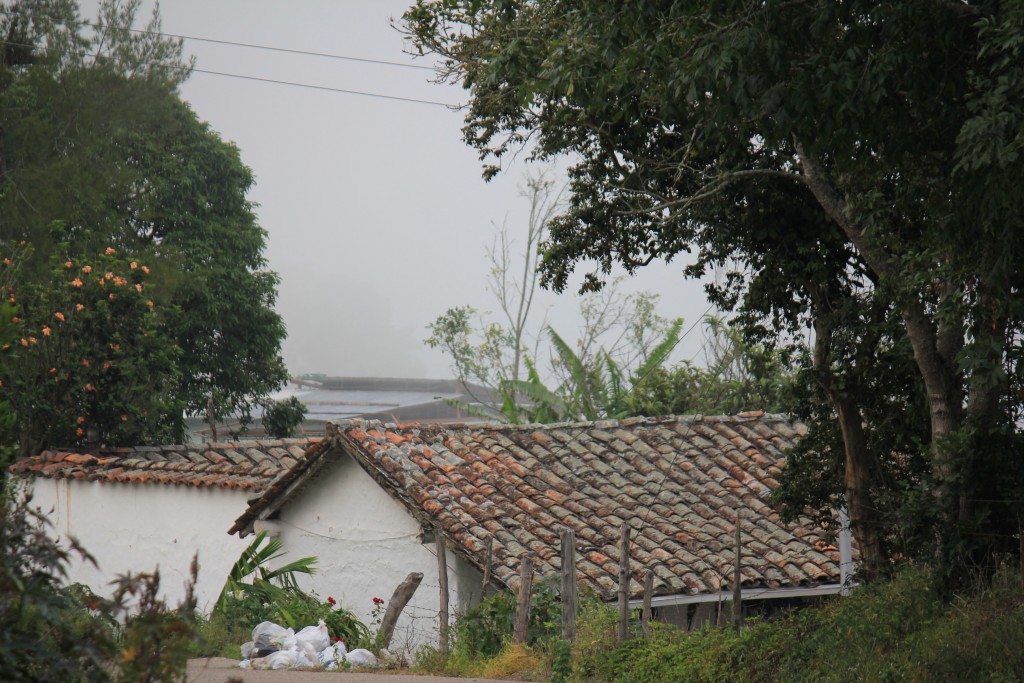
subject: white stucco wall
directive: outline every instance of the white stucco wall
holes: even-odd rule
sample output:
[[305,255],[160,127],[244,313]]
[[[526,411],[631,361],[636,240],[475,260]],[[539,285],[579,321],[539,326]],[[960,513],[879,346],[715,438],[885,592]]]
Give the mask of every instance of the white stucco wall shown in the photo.
[[62,537],[73,536],[95,557],[99,568],[76,560],[69,569],[69,581],[86,584],[97,594],[108,596],[113,592],[109,584],[118,574],[148,572],[159,566],[161,578],[161,595],[173,606],[183,598],[192,558],[197,551],[200,566],[196,591],[199,608],[207,612],[219,594],[231,567],[250,540],[227,535],[227,531],[246,506],[247,492],[237,490],[144,484],[99,483],[76,480],[59,480],[36,478],[29,484],[33,492],[33,505],[47,515],[54,528]]
[[[419,525],[400,504],[393,500],[357,463],[346,457],[319,474],[300,495],[283,507],[278,518],[267,523],[267,529],[280,535],[289,560],[314,555],[319,557],[318,574],[301,579],[302,586],[323,598],[331,596],[370,626],[374,596],[388,601],[394,590],[410,572],[423,572],[424,578],[398,623],[390,649],[414,654],[420,643],[437,641],[440,598],[435,544],[419,542]],[[458,558],[449,550],[447,554],[450,608],[454,617],[479,599],[482,577],[477,570]]]

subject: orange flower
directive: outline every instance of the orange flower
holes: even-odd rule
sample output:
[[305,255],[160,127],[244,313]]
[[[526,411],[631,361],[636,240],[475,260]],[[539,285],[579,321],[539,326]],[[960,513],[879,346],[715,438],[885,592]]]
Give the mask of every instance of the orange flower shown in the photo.
[[11,303],[15,303],[16,300],[14,296],[13,295],[9,297],[9,302]]
[[148,307],[152,309],[154,306],[155,305],[153,301],[151,300],[150,299],[147,303]]
[[114,284],[117,286],[123,286],[127,284],[127,280],[119,276],[118,276],[114,278]]
[[134,261],[130,263],[130,269],[132,269],[133,270],[138,268],[138,266],[137,262]]
[[54,374],[57,372],[56,368],[51,368],[49,371],[50,374]]
[[85,390],[88,391],[95,391],[95,387],[90,383],[85,384]]
[[88,360],[87,359],[83,359],[82,364],[85,367],[90,367],[90,364]]
[[37,339],[35,337],[31,337],[31,335],[28,339],[31,344],[35,344],[37,343]]
[[122,422],[126,422],[128,421],[128,417],[126,414],[122,414],[121,416],[121,420]]
[[106,248],[105,253],[107,255],[112,255],[116,253],[116,251],[113,247],[110,247]]
[[11,260],[8,258],[4,258],[3,262],[5,266],[6,265],[11,265]]
[[103,369],[108,369],[111,367],[111,363],[108,361],[103,363]]
[[3,349],[1,350],[6,350],[10,348],[11,345],[9,343],[5,343],[1,348]]
[[65,262],[65,267],[68,268],[72,268],[73,266],[73,262],[69,260]]
[[141,266],[141,270],[146,274],[149,274],[150,271],[148,267],[146,266]]
[[20,341],[21,345],[24,346],[28,346],[28,341],[24,338],[23,337]]
[[16,316],[11,319],[13,323],[17,323],[21,322],[21,318]]
[[91,273],[93,269],[92,268],[91,266],[86,265],[80,270],[84,273],[87,274]]
[[84,310],[84,305],[80,303],[79,303],[77,304],[76,305],[76,311],[80,311]]
[[100,286],[105,286],[106,282],[101,276],[97,281]]
[[81,428],[77,428],[75,433],[77,437],[82,437],[84,434],[84,430]]
[[115,296],[112,292],[108,297],[109,300],[114,300],[115,298]]
[[134,286],[137,292],[141,293],[143,288],[141,284],[135,284]]
[[113,343],[111,345],[110,343],[110,348],[114,350],[119,350],[120,348],[119,344]]
[[43,326],[42,329],[42,334],[45,336],[50,336],[51,334],[51,328],[47,327],[48,326]]
[[84,424],[85,422],[85,418],[80,416],[80,417],[77,418],[76,423],[80,425]]
[[114,276],[113,273],[108,271],[105,275],[104,274],[105,279],[109,280],[113,279]]
[[65,321],[65,317],[63,313],[59,311],[55,313],[55,317],[62,322]]
[[76,278],[70,284],[71,286],[78,287],[82,287],[83,283],[80,279]]

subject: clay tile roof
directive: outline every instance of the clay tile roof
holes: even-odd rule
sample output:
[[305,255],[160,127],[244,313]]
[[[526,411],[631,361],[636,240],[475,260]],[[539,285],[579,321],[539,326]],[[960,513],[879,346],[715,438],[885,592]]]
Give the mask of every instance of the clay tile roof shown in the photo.
[[38,477],[56,479],[82,479],[92,481],[143,484],[181,485],[238,489],[261,493],[278,477],[294,465],[294,461],[282,447],[297,449],[304,453],[317,439],[286,439],[269,442],[208,443],[204,444],[101,449],[96,455],[64,450],[48,450],[36,456],[17,461],[9,468],[12,473],[25,477]]
[[[517,587],[519,557],[530,549],[537,553],[536,564],[540,576],[559,572],[559,530],[565,525],[576,532],[581,579],[610,600],[617,588],[619,526],[623,521],[632,527],[630,554],[637,577],[648,567],[655,571],[655,594],[694,594],[716,592],[730,586],[734,563],[734,534],[737,511],[741,513],[743,587],[788,588],[840,582],[838,551],[808,518],[785,525],[767,502],[784,464],[784,453],[806,430],[783,416],[753,412],[729,417],[630,418],[625,420],[553,425],[382,425],[376,422],[353,421],[341,425],[262,494],[250,500],[250,506],[228,533],[247,534],[256,519],[282,507],[333,453],[351,456],[394,498],[425,526],[438,522],[452,549],[480,568],[487,537],[494,537],[492,575],[507,586]],[[634,580],[631,595],[638,598],[643,587]]]

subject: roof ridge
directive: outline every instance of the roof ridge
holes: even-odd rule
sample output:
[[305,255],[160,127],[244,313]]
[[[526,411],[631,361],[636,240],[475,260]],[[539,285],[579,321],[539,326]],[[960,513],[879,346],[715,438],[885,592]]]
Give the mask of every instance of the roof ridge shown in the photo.
[[772,413],[761,410],[739,412],[733,415],[707,415],[703,414],[650,416],[634,416],[616,419],[571,421],[550,423],[457,423],[422,423],[408,422],[400,424],[374,419],[353,418],[329,422],[339,429],[351,427],[377,427],[390,430],[402,429],[443,430],[453,431],[460,430],[516,431],[545,429],[598,428],[632,427],[639,424],[698,423],[741,423],[757,421],[780,422],[796,422],[793,418],[783,413]]

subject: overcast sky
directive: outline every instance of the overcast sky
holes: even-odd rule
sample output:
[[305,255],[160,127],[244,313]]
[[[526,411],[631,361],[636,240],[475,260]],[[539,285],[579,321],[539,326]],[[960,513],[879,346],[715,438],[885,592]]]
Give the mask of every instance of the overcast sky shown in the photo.
[[[442,106],[290,86],[201,73],[211,71],[450,104],[466,101],[460,88],[432,84],[432,71],[409,67],[430,64],[404,54],[404,38],[390,26],[410,2],[385,0],[166,0],[161,5],[164,33],[396,62],[407,66],[393,66],[185,40],[186,51],[196,57],[197,70],[181,91],[201,119],[240,148],[243,161],[253,169],[257,183],[251,195],[269,237],[267,260],[280,277],[278,308],[289,329],[283,352],[290,372],[358,376],[449,377],[447,359],[422,343],[429,323],[451,306],[469,304],[483,311],[496,309],[484,286],[489,267],[485,254],[498,224],[506,222],[514,236],[524,231],[528,205],[518,194],[531,167],[515,162],[499,179],[484,183],[476,153],[461,142],[462,114]],[[627,283],[629,289],[660,293],[662,315],[696,321],[708,306],[699,284],[682,279],[681,264],[653,265]],[[575,337],[577,296],[569,292],[538,297],[538,314],[547,308],[549,321],[567,340]],[[699,328],[681,345],[677,358],[691,358],[700,348]],[[95,17],[94,2],[81,7],[86,18]],[[152,4],[137,20],[142,28]]]

